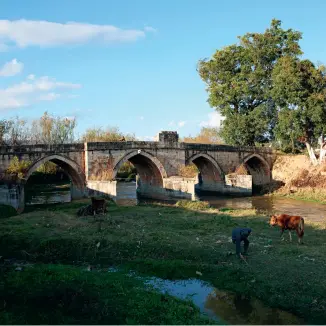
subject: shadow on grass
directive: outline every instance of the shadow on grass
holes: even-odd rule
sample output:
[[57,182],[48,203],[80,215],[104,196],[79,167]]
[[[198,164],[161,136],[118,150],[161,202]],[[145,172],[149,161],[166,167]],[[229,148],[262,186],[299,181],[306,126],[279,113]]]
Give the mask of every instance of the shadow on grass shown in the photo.
[[[258,298],[271,307],[283,309],[301,317],[308,323],[324,324],[326,320],[324,310],[326,306],[326,282],[324,277],[326,270],[326,249],[324,245],[325,231],[321,226],[307,224],[303,245],[297,245],[295,234],[292,242],[280,240],[279,230],[268,226],[268,217],[255,215],[254,210],[242,211],[238,210],[221,212],[213,209],[190,210],[185,207],[158,205],[131,207],[109,206],[109,213],[101,218],[101,229],[98,222],[91,217],[76,218],[76,212],[86,201],[67,204],[52,205],[47,209],[34,210],[16,217],[0,221],[0,242],[1,254],[5,257],[14,257],[36,262],[76,264],[95,264],[120,266],[126,270],[133,269],[144,275],[152,275],[171,279],[197,277],[212,283],[215,287]],[[235,249],[230,240],[232,228],[237,226],[248,226],[253,229],[249,251],[248,265],[237,259],[234,254]]]

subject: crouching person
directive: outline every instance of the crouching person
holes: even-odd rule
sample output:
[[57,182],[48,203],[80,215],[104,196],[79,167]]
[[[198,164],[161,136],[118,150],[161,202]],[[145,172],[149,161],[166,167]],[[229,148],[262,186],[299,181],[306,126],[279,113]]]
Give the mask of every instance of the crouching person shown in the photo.
[[251,228],[234,228],[232,232],[232,241],[235,245],[236,243],[236,253],[240,258],[244,258],[243,257],[241,253],[241,243],[243,240],[244,244],[244,253],[246,256],[249,246],[249,242],[248,237],[251,233]]

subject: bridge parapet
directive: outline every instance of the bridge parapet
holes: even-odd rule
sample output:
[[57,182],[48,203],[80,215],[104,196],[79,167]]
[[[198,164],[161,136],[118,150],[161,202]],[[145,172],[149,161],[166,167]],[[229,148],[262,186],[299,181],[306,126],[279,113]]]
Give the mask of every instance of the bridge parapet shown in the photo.
[[50,145],[44,144],[30,145],[8,146],[0,146],[0,154],[7,155],[27,154],[30,153],[60,153],[65,152],[63,153],[76,152],[80,152],[84,151],[84,143],[72,143],[70,144]]

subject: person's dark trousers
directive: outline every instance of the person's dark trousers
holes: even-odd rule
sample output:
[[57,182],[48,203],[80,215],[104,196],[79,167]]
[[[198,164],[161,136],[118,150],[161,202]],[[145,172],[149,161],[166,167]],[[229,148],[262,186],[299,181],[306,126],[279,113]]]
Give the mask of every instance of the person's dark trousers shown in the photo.
[[247,253],[249,245],[249,240],[246,238],[243,239],[244,243],[244,253]]
[[[249,240],[246,238],[244,238],[240,240],[240,246],[242,241],[244,242],[244,253],[247,253],[249,246]],[[231,241],[235,244],[236,244],[236,240]]]

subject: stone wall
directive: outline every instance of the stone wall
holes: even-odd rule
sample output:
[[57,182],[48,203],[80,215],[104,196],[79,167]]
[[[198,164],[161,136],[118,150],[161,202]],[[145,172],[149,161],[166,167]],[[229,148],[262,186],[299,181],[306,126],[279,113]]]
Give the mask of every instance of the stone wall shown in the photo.
[[237,195],[235,194],[244,195],[252,195],[252,176],[250,175],[227,175],[226,178],[226,183],[224,191],[225,194],[232,194]]
[[[24,194],[24,187],[20,185],[16,184],[18,185],[0,185],[0,204],[3,204],[8,205],[14,207],[17,211],[21,211],[23,209],[24,205],[24,199],[25,201]],[[1,217],[1,212],[0,215]]]
[[88,181],[88,196],[100,197],[109,198],[115,201],[117,204],[122,206],[127,205],[137,205],[138,203],[136,188],[136,184],[129,182],[105,181]]

